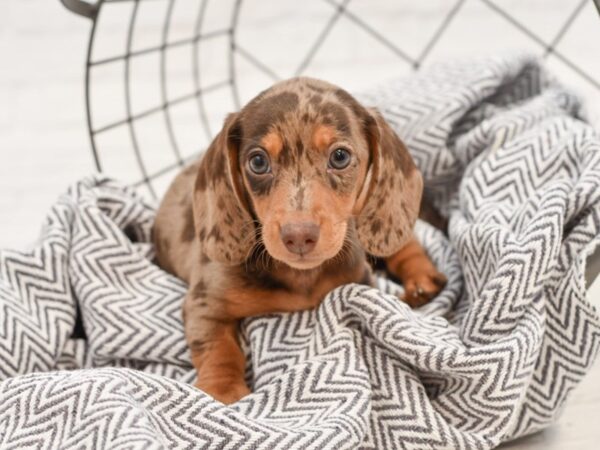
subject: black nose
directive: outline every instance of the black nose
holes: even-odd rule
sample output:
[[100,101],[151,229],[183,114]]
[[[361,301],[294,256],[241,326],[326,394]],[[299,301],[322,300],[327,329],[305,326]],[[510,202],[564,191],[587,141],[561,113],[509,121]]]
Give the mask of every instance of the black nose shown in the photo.
[[319,237],[319,227],[317,224],[310,222],[301,222],[297,223],[289,223],[282,226],[280,234],[283,242],[288,250],[293,253],[302,255],[308,253],[314,249]]

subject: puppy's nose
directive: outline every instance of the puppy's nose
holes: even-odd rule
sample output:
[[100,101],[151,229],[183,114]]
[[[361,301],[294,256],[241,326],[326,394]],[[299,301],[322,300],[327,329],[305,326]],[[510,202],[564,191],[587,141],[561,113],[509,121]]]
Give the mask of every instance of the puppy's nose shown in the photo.
[[320,228],[317,224],[310,222],[300,222],[296,223],[289,223],[282,226],[280,234],[283,242],[288,250],[293,253],[302,255],[308,253],[314,249],[318,240]]

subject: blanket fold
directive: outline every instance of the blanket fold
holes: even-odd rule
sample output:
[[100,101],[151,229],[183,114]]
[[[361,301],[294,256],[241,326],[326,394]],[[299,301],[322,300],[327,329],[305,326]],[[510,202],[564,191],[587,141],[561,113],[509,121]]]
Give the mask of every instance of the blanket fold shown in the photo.
[[[449,220],[449,238],[421,221],[414,232],[450,282],[435,300],[415,311],[397,299],[402,288],[380,276],[377,288],[349,284],[332,291],[317,310],[248,319],[240,327],[248,362],[247,376],[254,393],[228,408],[190,385],[195,380],[184,337],[181,310],[186,284],[156,267],[150,242],[155,209],[132,189],[100,174],[82,179],[61,196],[48,215],[38,242],[28,251],[0,250],[0,448],[416,448],[491,448],[504,441],[543,429],[556,419],[569,394],[593,364],[600,344],[600,317],[587,301],[584,277],[586,258],[600,242],[600,137],[583,119],[581,104],[530,55],[515,55],[437,64],[409,78],[392,80],[357,96],[363,103],[377,107],[404,140],[425,178],[426,194]],[[78,308],[86,337],[73,337]]]

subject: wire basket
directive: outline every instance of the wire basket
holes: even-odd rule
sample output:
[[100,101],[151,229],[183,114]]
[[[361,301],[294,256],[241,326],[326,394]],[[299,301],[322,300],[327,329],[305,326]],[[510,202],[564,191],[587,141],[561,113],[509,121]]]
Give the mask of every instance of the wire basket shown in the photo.
[[[433,59],[506,50],[505,39],[511,35],[511,46],[528,49],[547,59],[574,84],[583,85],[585,92],[600,100],[600,78],[592,76],[594,67],[570,54],[564,38],[577,34],[581,20],[597,20],[595,8],[600,0],[575,0],[518,2],[514,0],[471,0],[418,2],[371,0],[310,0],[305,2],[249,0],[103,0],[93,3],[76,0],[62,0],[65,7],[92,20],[85,75],[88,129],[96,168],[145,189],[154,197],[160,196],[181,165],[198,156],[218,131],[226,114],[237,109],[258,92],[279,79],[302,74],[323,78],[352,91],[371,86],[378,81],[416,70]],[[532,14],[544,14],[543,27],[535,26]],[[584,36],[581,41],[595,47],[600,40]]]

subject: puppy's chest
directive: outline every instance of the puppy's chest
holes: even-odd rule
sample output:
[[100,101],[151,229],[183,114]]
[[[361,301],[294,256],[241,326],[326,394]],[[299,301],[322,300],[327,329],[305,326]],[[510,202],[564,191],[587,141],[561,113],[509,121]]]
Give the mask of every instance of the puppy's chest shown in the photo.
[[322,284],[326,276],[320,268],[311,270],[300,271],[284,267],[280,267],[275,269],[271,276],[286,289],[292,292],[309,295]]

